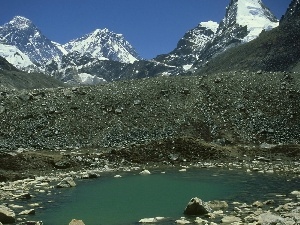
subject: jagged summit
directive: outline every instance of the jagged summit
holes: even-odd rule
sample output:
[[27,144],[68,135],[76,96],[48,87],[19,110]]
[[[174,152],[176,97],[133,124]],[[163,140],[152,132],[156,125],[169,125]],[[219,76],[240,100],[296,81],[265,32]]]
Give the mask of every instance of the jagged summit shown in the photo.
[[71,41],[64,45],[63,46],[68,52],[72,52],[76,51],[83,55],[88,54],[92,55],[94,58],[103,59],[108,59],[121,62],[127,63],[131,63],[135,61],[140,59],[140,58],[134,49],[127,40],[126,41],[122,34],[117,34],[108,30],[107,27],[103,29],[98,29],[80,38]]
[[236,19],[236,23],[242,26],[247,26],[248,34],[247,36],[243,38],[243,41],[248,42],[256,38],[260,34],[262,30],[270,30],[278,26],[279,25],[278,20],[271,12],[263,3],[261,0],[233,0],[233,2],[236,2],[237,6]]
[[246,27],[247,34],[243,34],[244,37],[236,37],[244,42],[248,42],[258,37],[262,30],[271,30],[279,25],[279,21],[263,3],[261,0],[231,0],[230,4],[226,9],[226,14],[220,25],[216,35],[222,35],[222,33],[226,32],[226,29],[229,29],[235,26],[239,27]]
[[60,49],[55,46],[49,39],[45,37],[42,33],[33,23],[33,22],[26,18],[21,16],[15,16],[11,21],[7,23],[0,27],[0,37],[4,43],[10,45],[15,46],[21,51],[29,57],[32,62],[36,63],[41,64],[54,58],[61,57],[63,54]]
[[9,23],[10,25],[16,27],[14,28],[22,29],[26,29],[32,26],[33,26],[33,22],[28,19],[22,16],[15,16]]

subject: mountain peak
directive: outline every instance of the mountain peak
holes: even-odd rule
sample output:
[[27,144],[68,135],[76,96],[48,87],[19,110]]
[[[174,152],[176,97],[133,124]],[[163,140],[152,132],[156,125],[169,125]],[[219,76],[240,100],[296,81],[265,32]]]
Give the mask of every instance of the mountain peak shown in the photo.
[[22,16],[15,16],[11,21],[7,23],[0,27],[0,37],[3,37],[2,42],[10,45],[15,46],[22,52],[29,57],[31,62],[36,63],[42,63],[51,59],[62,55],[62,52],[47,38],[42,34],[40,30],[36,27],[32,21]]
[[105,28],[103,29],[97,29],[92,33],[110,33],[112,32],[108,30],[110,29]]
[[222,22],[223,24],[218,31],[219,34],[223,32],[224,27],[232,27],[236,26],[247,27],[248,34],[241,40],[244,42],[248,42],[258,37],[262,30],[271,30],[279,25],[279,21],[269,9],[263,4],[262,0],[231,0],[230,4],[226,9],[226,15]]
[[69,52],[77,51],[82,55],[89,54],[93,57],[101,60],[104,59],[108,59],[125,63],[132,63],[140,58],[133,48],[130,43],[126,41],[123,35],[114,33],[115,32],[110,31],[106,28],[102,29],[98,29],[80,38],[71,41],[62,46]]
[[16,16],[8,23],[18,29],[22,29],[23,30],[28,28],[33,25],[32,21],[22,16]]

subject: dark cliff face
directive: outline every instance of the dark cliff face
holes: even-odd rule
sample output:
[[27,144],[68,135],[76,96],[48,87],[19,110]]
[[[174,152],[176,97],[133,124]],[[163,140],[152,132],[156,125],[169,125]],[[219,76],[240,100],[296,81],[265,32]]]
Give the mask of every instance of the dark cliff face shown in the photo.
[[295,20],[299,21],[300,19],[300,1],[298,0],[292,0],[289,6],[289,7],[280,22],[282,23],[285,22],[295,22]]
[[0,74],[2,69],[3,72],[3,70],[12,71],[19,71],[17,68],[10,64],[7,60],[0,56]]

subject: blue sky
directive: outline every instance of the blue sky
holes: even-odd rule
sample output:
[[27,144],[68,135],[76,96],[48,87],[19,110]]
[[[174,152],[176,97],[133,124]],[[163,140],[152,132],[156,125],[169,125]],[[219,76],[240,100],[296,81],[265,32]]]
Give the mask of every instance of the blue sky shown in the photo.
[[[132,44],[141,57],[148,59],[152,58],[159,54],[167,53],[174,49],[179,39],[183,36],[185,32],[195,27],[200,22],[211,20],[218,22],[222,20],[225,14],[225,9],[231,0],[2,0],[0,7],[0,25],[9,21],[16,15],[24,16],[32,21],[42,32],[46,36],[52,40],[63,44],[73,39],[78,38],[99,28],[101,29],[106,28],[114,32],[123,34],[128,41]],[[284,14],[291,0],[262,0],[279,19]]]

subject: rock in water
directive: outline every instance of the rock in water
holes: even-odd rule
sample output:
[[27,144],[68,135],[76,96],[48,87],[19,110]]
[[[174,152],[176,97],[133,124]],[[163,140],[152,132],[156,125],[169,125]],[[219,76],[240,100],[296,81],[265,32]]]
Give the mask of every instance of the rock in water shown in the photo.
[[83,221],[82,220],[78,220],[74,219],[68,224],[71,225],[85,225]]
[[3,205],[0,205],[0,222],[4,224],[9,223],[15,223],[15,213],[10,209]]
[[204,215],[211,212],[212,210],[207,203],[203,201],[197,197],[191,199],[184,211],[184,214],[189,215]]
[[19,213],[19,215],[34,215],[35,214],[35,210],[33,209],[28,209],[30,210],[25,210]]
[[75,187],[76,185],[76,184],[73,179],[74,178],[68,177],[64,178],[58,185],[57,183],[57,188],[64,188]]
[[25,221],[27,222],[23,222],[19,225],[43,225],[43,222],[41,221]]
[[152,173],[148,170],[144,169],[139,173],[142,175],[150,175]]

